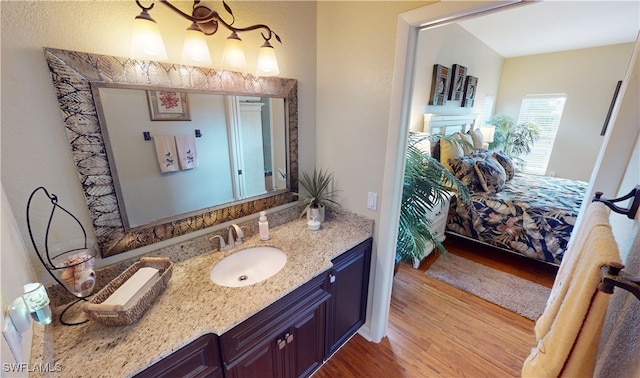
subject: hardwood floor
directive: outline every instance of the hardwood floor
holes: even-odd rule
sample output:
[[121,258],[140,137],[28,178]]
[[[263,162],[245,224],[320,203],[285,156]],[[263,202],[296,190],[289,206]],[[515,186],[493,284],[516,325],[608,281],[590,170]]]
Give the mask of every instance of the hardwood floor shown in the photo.
[[[314,374],[315,378],[336,377],[519,377],[522,364],[535,342],[533,332],[534,322],[491,303],[427,276],[423,273],[438,257],[433,255],[425,259],[417,270],[408,264],[402,264],[394,279],[388,333],[381,343],[370,343],[357,334],[334,355],[325,365]],[[448,238],[445,244],[449,252],[536,282],[551,287],[557,268],[472,243],[462,239]]]

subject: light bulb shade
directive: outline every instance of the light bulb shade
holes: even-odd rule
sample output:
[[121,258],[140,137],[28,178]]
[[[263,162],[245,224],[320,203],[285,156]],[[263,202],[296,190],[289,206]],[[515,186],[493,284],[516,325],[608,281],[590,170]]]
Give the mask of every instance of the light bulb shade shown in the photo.
[[422,152],[430,156],[431,156],[431,143],[429,139],[428,140],[429,133],[417,133],[418,135],[417,136],[422,139],[420,141],[416,143],[415,147],[416,147]]
[[148,14],[144,9],[140,15],[135,18],[134,23],[132,40],[131,57],[135,59],[163,61],[167,60],[168,56],[157,24]]
[[265,42],[261,47],[259,53],[257,67],[257,76],[272,76],[277,75],[280,73],[274,49],[267,40]]
[[495,130],[495,126],[491,125],[483,125],[481,128],[481,132],[483,136],[483,139],[485,143],[489,143],[493,142],[494,138]]
[[243,44],[242,40],[238,36],[236,32],[234,32],[227,38],[224,51],[224,63],[229,66],[234,68],[238,68],[242,69],[246,66],[246,62]]
[[204,34],[196,24],[192,22],[192,25],[186,30],[183,48],[182,59],[182,63],[185,65],[208,66],[212,65],[211,57],[209,51],[206,39]]

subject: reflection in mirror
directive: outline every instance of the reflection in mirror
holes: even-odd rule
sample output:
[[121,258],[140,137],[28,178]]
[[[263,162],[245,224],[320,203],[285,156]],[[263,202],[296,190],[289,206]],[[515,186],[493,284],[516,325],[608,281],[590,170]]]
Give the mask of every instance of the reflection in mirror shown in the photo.
[[[45,53],[77,171],[85,196],[101,256],[106,257],[204,229],[295,201],[294,193],[298,188],[298,143],[297,80],[274,77],[255,77],[249,74],[130,59],[49,48],[45,48]],[[235,114],[237,118],[226,123],[226,136],[214,141],[226,146],[219,152],[198,147],[198,154],[216,153],[220,156],[227,154],[226,160],[232,165],[215,172],[213,178],[206,182],[194,181],[187,190],[209,190],[224,180],[231,181],[232,195],[220,196],[231,201],[168,218],[163,214],[129,221],[130,225],[125,226],[123,218],[129,219],[123,212],[130,204],[120,205],[116,188],[119,170],[114,161],[119,152],[109,154],[107,144],[111,131],[109,124],[104,134],[98,118],[98,98],[101,88],[134,88],[145,91],[160,91],[165,90],[185,92],[229,95],[224,101],[225,114]],[[233,175],[243,164],[238,154],[243,138],[239,133],[243,116],[229,110],[241,108],[246,96],[272,100],[268,105],[271,117],[284,119],[285,131],[271,130],[271,165],[274,190],[268,190],[265,181],[262,195],[247,186],[251,180],[244,181]],[[148,105],[143,101],[137,110],[144,114],[144,121],[151,136],[174,133],[178,131],[156,131],[174,121],[149,122]],[[136,132],[126,153],[139,149],[154,150],[155,141],[145,141],[141,133]],[[202,138],[197,138],[196,144],[223,134],[201,127]],[[250,167],[258,167],[263,179],[269,158],[262,154],[263,162]],[[194,121],[182,121],[180,126],[175,127],[186,134],[193,133],[195,128],[183,125]],[[141,175],[157,170],[159,166],[157,162],[153,168],[148,167]],[[285,151],[286,160],[277,156],[278,151]],[[152,198],[154,207],[164,200]],[[132,122],[126,121],[127,127],[139,127]],[[194,169],[210,168],[200,164]],[[259,135],[254,142],[266,139]],[[286,146],[282,148],[276,145],[282,142]],[[131,224],[142,224],[132,229]],[[191,197],[181,193],[180,198]],[[124,107],[116,111],[124,113]]]
[[[176,92],[185,99],[188,111],[188,120],[164,120],[160,122],[151,120],[148,91],[143,89],[98,86],[93,90],[99,112],[101,127],[105,140],[123,223],[127,230],[134,228],[178,219],[190,213],[228,203],[266,194],[273,191],[286,189],[286,166],[284,100],[279,98],[222,95],[207,93]],[[194,145],[193,162],[185,169],[175,161],[176,171],[162,172],[158,156],[163,157],[156,143],[165,135],[173,142],[177,135],[190,137]],[[151,140],[145,141],[144,132],[150,133]],[[201,136],[196,139],[195,130],[199,130]]]

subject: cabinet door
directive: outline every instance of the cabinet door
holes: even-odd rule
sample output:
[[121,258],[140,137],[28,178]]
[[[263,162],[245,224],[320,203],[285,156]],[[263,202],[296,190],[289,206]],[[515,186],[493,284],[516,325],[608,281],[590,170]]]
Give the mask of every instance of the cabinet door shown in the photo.
[[324,329],[325,325],[325,305],[324,303],[314,309],[309,310],[295,321],[291,327],[291,335],[285,335],[285,338],[288,342],[286,348],[286,361],[289,372],[288,377],[307,377],[319,367],[323,363],[325,333]]
[[372,243],[372,239],[369,239],[343,254],[332,261],[334,265],[329,277],[331,298],[328,302],[327,323],[327,338],[325,358],[327,358],[332,354],[358,330],[365,323]]
[[223,378],[217,336],[212,334],[208,334],[203,336],[165,358],[135,376],[138,377],[218,377]]
[[270,340],[263,344],[244,354],[234,366],[226,370],[225,377],[228,378],[253,377],[257,378],[268,377],[275,377],[282,376],[283,356],[281,350],[279,350],[277,342]]

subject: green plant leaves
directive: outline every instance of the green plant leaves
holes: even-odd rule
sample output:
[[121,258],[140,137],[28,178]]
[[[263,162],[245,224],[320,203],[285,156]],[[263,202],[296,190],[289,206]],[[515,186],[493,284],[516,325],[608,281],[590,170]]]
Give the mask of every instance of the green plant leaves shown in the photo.
[[338,191],[330,189],[330,185],[333,180],[333,174],[321,169],[319,171],[314,168],[313,174],[309,175],[307,172],[303,172],[299,178],[299,185],[306,191],[306,195],[303,195],[296,193],[299,197],[303,197],[304,201],[307,205],[301,215],[305,214],[310,207],[317,207],[325,204],[328,202],[335,204],[339,206],[337,202],[332,199],[333,195]]
[[446,251],[440,240],[430,232],[429,228],[431,221],[428,217],[428,213],[438,205],[445,202],[454,192],[463,202],[469,202],[469,189],[436,160],[428,154],[423,152],[416,146],[423,138],[410,133],[406,156],[406,160],[397,244],[396,245],[396,259],[407,261],[419,260],[423,258],[427,243],[432,243],[442,252]]

